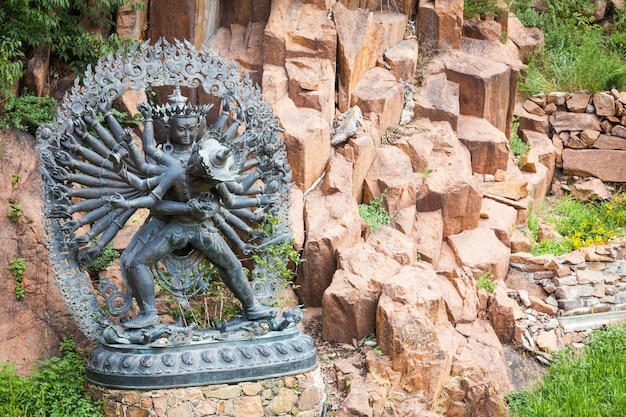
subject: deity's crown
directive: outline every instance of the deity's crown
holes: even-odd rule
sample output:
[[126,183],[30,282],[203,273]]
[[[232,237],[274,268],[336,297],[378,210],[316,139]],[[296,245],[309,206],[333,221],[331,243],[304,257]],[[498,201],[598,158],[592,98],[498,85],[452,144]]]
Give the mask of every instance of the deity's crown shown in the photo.
[[186,104],[188,98],[182,95],[179,85],[176,85],[172,94],[169,96],[167,104],[154,107],[153,114],[154,118],[161,120],[166,124],[168,123],[169,119],[173,117],[194,118],[201,119],[206,115],[213,106],[212,104],[196,106]]

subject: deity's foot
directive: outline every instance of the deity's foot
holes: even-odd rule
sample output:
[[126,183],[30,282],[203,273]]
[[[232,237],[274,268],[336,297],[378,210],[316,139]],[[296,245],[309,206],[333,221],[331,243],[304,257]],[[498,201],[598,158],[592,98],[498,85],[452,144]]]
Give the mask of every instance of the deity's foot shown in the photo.
[[245,315],[248,320],[252,320],[268,319],[276,317],[278,313],[279,309],[277,308],[273,308],[257,303],[255,307],[246,310]]
[[122,324],[126,329],[139,329],[148,327],[160,324],[160,322],[156,310],[147,310],[149,311],[140,312],[138,316]]

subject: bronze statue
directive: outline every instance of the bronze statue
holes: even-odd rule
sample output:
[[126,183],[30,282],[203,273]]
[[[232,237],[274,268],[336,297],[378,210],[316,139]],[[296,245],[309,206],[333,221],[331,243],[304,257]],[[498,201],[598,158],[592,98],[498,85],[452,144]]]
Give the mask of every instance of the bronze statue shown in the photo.
[[[279,314],[278,309],[270,306],[282,281],[272,268],[273,261],[285,264],[284,254],[270,250],[276,245],[288,245],[291,237],[288,220],[291,174],[278,122],[247,75],[241,75],[234,66],[204,49],[200,55],[189,43],[159,41],[153,46],[147,42],[101,59],[94,72],[87,71],[82,86],[77,82],[60,109],[55,124],[40,127],[38,134],[42,176],[44,181],[44,212],[50,257],[61,294],[84,333],[98,344],[88,364],[87,375],[92,381],[110,386],[147,388],[249,379],[279,375],[313,367],[316,361],[311,339],[294,326],[303,318],[299,307]],[[175,296],[182,308],[189,308],[188,299],[207,290],[207,280],[217,274],[243,306],[243,316],[227,321],[212,320],[205,329],[160,323],[155,296],[155,283]],[[139,208],[149,209],[150,215],[131,240],[120,259],[120,268],[129,291],[123,291],[102,277],[96,287],[106,302],[106,310],[99,303],[85,266],[91,265]],[[129,88],[137,89],[152,86],[170,86],[172,92],[166,104],[139,103],[138,109],[143,117],[143,129],[138,138],[131,129],[125,129],[111,112],[113,101]],[[181,93],[181,87],[201,88],[221,105],[214,123],[206,124],[212,105],[191,105]],[[248,278],[239,258],[242,254],[255,260]],[[135,317],[127,317],[134,298],[140,311]],[[110,320],[109,315],[121,316],[120,324]],[[254,353],[245,345],[245,341],[254,345]]]

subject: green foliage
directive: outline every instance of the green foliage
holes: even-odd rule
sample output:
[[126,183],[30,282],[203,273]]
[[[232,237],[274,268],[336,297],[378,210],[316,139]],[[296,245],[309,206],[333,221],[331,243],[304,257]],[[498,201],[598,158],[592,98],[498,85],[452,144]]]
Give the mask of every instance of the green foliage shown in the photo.
[[496,284],[494,280],[493,274],[491,270],[488,270],[482,275],[477,278],[476,279],[477,288],[486,290],[487,292],[491,293],[495,290]]
[[580,352],[569,349],[558,355],[540,385],[534,389],[511,394],[507,398],[512,417],[566,417],[575,416],[598,417],[622,417],[626,408],[626,364],[624,360],[626,356],[626,327],[622,325],[595,331],[591,334],[591,343]]
[[113,25],[114,12],[122,5],[129,4],[129,0],[93,0],[88,2],[76,0],[5,0],[0,5],[0,26],[2,30],[0,37],[0,94],[4,95],[21,75],[23,68],[22,60],[32,49],[44,44],[50,45],[52,54],[60,58],[76,70],[84,70],[88,64],[93,63],[103,54],[115,50],[125,44],[115,34],[104,40],[100,37],[85,30],[80,23],[88,21],[109,30]]
[[569,252],[576,249],[590,245],[604,243],[616,237],[626,234],[626,192],[621,191],[616,193],[610,201],[602,202],[581,202],[568,195],[564,196],[541,214],[549,223],[553,224],[557,232],[563,236],[562,240],[557,241],[549,240],[533,245],[532,253],[536,255],[550,253],[557,255]]
[[514,3],[514,11],[525,26],[536,26],[541,28],[545,35],[545,46],[532,56],[519,87],[521,92],[530,95],[541,92],[560,91],[578,91],[584,89],[594,92],[614,88],[621,89],[626,86],[626,65],[622,59],[626,52],[626,38],[622,29],[626,27],[625,8],[614,9],[613,31],[608,33],[604,27],[594,22],[593,15],[595,7],[594,3],[586,0],[575,0],[564,2],[560,0],[544,0],[548,12],[540,12],[530,7],[531,0],[521,0]]
[[113,249],[112,245],[108,244],[102,251],[100,255],[89,269],[95,272],[101,271],[105,269],[116,259],[120,257],[120,253],[117,250]]
[[518,167],[522,168],[521,167],[523,160],[522,156],[530,149],[530,145],[526,142],[522,141],[520,137],[517,134],[517,128],[519,124],[517,121],[514,121],[512,125],[511,132],[511,136],[509,140],[509,145],[510,149],[514,156],[514,159]]
[[[498,0],[464,0],[464,6],[463,13],[465,20],[477,16],[483,16],[488,15],[502,17],[507,15],[509,9],[503,9],[503,7],[499,6],[502,2]],[[507,7],[511,0],[505,1]]]
[[12,175],[11,182],[12,185],[16,185],[19,182],[20,178],[20,174],[18,172],[14,172]]
[[25,91],[19,97],[7,92],[4,113],[0,114],[0,129],[8,128],[13,124],[17,129],[34,133],[39,125],[52,122],[54,109],[57,101],[50,97],[38,97]]
[[24,273],[26,269],[26,264],[23,258],[18,257],[12,260],[9,265],[9,269],[14,277],[16,282],[15,287],[15,292],[17,300],[23,300],[25,293],[22,285]]
[[14,202],[13,203],[9,203],[9,210],[7,213],[7,217],[9,217],[10,221],[14,223],[17,223],[18,219],[23,215],[22,207],[20,203]]
[[358,209],[360,217],[366,221],[370,228],[371,232],[376,232],[380,226],[390,224],[393,219],[384,207],[383,202],[385,198],[385,193],[382,193],[380,197],[370,200],[369,204],[359,204]]
[[81,352],[75,351],[73,339],[69,338],[61,344],[62,358],[54,357],[40,363],[30,378],[16,375],[14,364],[0,364],[0,414],[4,417],[105,417],[101,405],[85,397],[84,374],[84,360]]

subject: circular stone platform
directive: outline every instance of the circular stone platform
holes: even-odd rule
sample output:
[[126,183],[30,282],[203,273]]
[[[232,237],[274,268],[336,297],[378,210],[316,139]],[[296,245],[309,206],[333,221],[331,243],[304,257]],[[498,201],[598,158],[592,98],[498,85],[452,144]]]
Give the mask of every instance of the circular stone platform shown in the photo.
[[309,335],[302,333],[297,326],[278,332],[271,332],[251,340],[231,341],[192,342],[187,345],[172,347],[154,347],[132,344],[98,345],[90,355],[86,368],[86,377],[89,382],[106,387],[132,389],[153,389],[195,386],[257,380],[306,372],[311,370],[317,366],[316,353],[312,339]]

